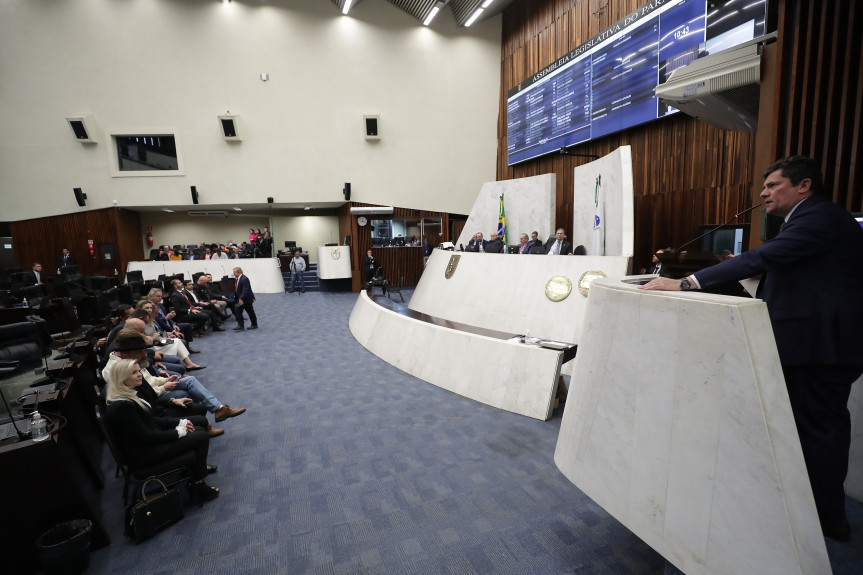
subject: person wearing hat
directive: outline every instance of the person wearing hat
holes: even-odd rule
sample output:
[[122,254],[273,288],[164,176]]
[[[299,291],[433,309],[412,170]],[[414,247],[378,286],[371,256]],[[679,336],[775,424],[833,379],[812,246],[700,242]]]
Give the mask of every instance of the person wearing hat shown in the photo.
[[147,366],[147,343],[141,334],[133,329],[123,329],[117,335],[117,343],[114,351],[110,355],[102,373],[104,381],[109,381],[111,369],[120,359],[134,359],[142,364],[142,375],[145,381],[152,387],[159,399],[164,395],[167,400],[189,398],[202,404],[206,410],[214,414],[216,423],[243,414],[246,408],[234,408],[222,403],[204,386],[193,376],[179,378],[175,375],[168,377],[160,377],[150,371],[151,368]]

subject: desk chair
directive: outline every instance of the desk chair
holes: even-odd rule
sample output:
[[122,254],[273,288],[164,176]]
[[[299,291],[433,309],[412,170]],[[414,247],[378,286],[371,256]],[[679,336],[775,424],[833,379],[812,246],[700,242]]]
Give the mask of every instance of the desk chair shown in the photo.
[[404,286],[404,276],[401,276],[399,282],[398,286],[389,286],[387,296],[390,300],[393,293],[397,293],[400,298],[402,303],[404,303],[403,295],[401,293]]

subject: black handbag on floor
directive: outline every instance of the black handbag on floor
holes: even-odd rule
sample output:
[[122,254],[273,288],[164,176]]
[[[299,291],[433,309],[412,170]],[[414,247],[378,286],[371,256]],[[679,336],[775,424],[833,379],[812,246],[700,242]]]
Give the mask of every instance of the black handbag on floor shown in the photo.
[[[184,515],[181,495],[178,489],[168,489],[162,481],[154,477],[146,479],[141,488],[141,499],[126,508],[125,519],[125,535],[137,543],[144,541],[152,537],[158,532],[183,519]],[[162,490],[146,495],[147,485],[151,482],[155,482],[161,485]]]

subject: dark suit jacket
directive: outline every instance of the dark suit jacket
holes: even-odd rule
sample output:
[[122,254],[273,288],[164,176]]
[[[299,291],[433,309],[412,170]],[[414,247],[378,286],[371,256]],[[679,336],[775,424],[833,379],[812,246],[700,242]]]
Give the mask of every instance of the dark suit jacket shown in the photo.
[[[566,255],[571,254],[573,249],[572,244],[568,240],[564,239],[561,244],[560,255]],[[550,237],[547,241],[544,247],[545,249],[545,253],[548,254],[552,249],[556,242],[556,237]]]
[[[177,315],[178,316],[185,316],[191,313],[191,307],[185,295],[180,291],[173,291],[170,297],[170,300],[173,308]],[[187,298],[190,300],[193,298]]]
[[[21,277],[23,282],[29,285],[38,285],[38,281],[34,272],[33,271],[23,272],[25,274]],[[44,270],[40,275],[44,284]]]
[[244,304],[253,302],[256,300],[250,284],[248,277],[242,274],[237,280],[236,300],[243,300]]
[[694,274],[702,289],[764,273],[757,294],[767,305],[782,365],[863,365],[863,230],[847,211],[832,202],[817,196],[811,196],[796,208],[777,236],[758,247]]
[[57,265],[61,268],[66,266],[73,265],[76,263],[74,256],[71,253],[65,256],[60,254]]
[[[473,238],[468,242],[468,246],[465,249],[465,251],[472,252],[479,252],[479,247]],[[485,250],[488,243],[487,239],[482,241],[483,250]]]
[[180,439],[175,428],[179,423],[179,418],[170,418],[154,417],[150,411],[142,409],[137,403],[129,400],[119,400],[109,404],[105,413],[105,420],[112,434],[123,457],[132,464],[145,464],[157,460],[167,452],[171,443]]

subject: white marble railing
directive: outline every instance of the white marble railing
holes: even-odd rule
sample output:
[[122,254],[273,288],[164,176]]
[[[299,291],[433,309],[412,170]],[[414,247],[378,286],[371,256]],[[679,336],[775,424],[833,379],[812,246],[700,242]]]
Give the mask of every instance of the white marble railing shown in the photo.
[[375,303],[362,290],[350,316],[349,325],[351,332],[361,345],[388,363],[424,381],[471,399],[500,409],[543,420],[548,419],[551,415],[563,353],[559,352],[443,327],[398,314]]

